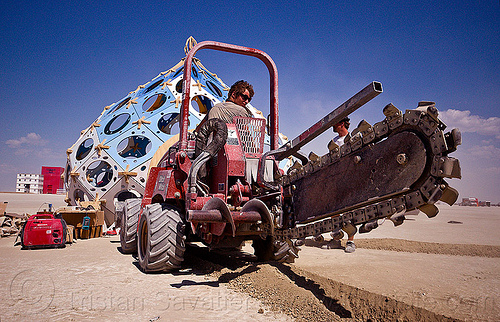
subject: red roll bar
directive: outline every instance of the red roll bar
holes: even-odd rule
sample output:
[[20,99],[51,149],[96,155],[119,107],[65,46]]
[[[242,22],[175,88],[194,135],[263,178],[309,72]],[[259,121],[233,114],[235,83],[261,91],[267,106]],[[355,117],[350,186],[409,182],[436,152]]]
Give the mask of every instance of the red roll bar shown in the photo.
[[201,49],[211,49],[239,54],[256,57],[262,61],[267,66],[270,76],[270,125],[271,151],[278,148],[279,129],[278,118],[278,75],[276,65],[269,55],[262,51],[252,48],[211,41],[204,41],[199,43],[190,50],[187,55],[184,63],[183,80],[183,90],[181,116],[180,149],[184,151],[187,147],[188,119],[189,115],[191,76],[192,61],[196,52]]

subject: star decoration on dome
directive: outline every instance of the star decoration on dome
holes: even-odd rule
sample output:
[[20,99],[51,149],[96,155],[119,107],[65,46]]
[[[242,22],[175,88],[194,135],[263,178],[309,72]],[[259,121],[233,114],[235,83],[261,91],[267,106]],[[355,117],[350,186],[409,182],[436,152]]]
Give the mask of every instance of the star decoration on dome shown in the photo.
[[94,121],[90,127],[91,129],[95,129],[95,127],[99,127],[101,126],[98,121]]
[[179,104],[183,101],[182,100],[180,97],[176,97],[176,98],[175,100],[170,102],[171,103],[175,103],[175,108],[178,108]]
[[145,116],[141,117],[143,118],[137,120],[137,121],[132,122],[132,124],[137,124],[138,128],[139,129],[140,129],[142,124],[149,124],[152,122],[145,120]]
[[129,182],[129,177],[138,175],[137,174],[137,172],[133,172],[129,171],[129,169],[130,165],[127,164],[125,171],[118,172],[118,175],[125,177],[125,180],[128,185]]
[[129,93],[129,95],[133,93],[135,94],[136,93],[141,89],[145,88],[145,85],[139,85],[135,90]]
[[197,86],[199,91],[201,91],[202,87],[205,87],[205,85],[201,84],[199,80],[197,80],[197,82],[191,86]]
[[78,177],[79,177],[80,174],[77,172],[73,172],[75,171],[69,173],[69,177],[76,182]]
[[84,201],[82,200],[79,202],[82,207],[86,208],[90,206],[95,209],[98,210],[98,209],[102,209],[101,205],[105,205],[106,203],[106,199],[100,199],[99,197],[99,193],[96,193],[94,200],[90,201]]
[[102,142],[97,145],[96,145],[94,149],[97,150],[98,155],[100,158],[101,154],[101,151],[104,149],[108,149],[111,147],[103,144],[106,140],[105,138]]
[[171,82],[170,84],[171,80],[171,79],[168,80],[162,83],[162,90],[165,90],[166,86],[172,86]]
[[132,100],[130,100],[128,101],[126,107],[127,110],[132,104],[137,104],[137,98],[136,98]]
[[113,104],[107,106],[106,105],[100,115],[102,116],[106,111],[110,109]]
[[131,147],[134,152],[138,152],[136,151],[140,150],[139,143],[135,143],[135,145]]

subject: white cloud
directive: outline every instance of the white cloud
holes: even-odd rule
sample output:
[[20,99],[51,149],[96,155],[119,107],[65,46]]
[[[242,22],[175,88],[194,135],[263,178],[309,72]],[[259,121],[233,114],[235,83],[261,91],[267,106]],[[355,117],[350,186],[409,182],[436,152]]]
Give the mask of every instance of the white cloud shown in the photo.
[[440,118],[451,128],[455,127],[459,128],[462,133],[469,132],[477,133],[482,135],[493,136],[497,139],[500,139],[500,117],[495,117],[483,118],[480,116],[471,114],[470,110],[462,111],[453,109],[449,109],[444,111],[440,112]]
[[17,139],[12,139],[5,141],[6,145],[11,149],[12,154],[23,157],[27,157],[36,158],[42,160],[48,160],[45,162],[49,162],[51,160],[60,159],[62,154],[63,156],[65,151],[54,151],[52,147],[47,147],[48,141],[42,138],[40,134],[34,133],[29,133],[25,136]]
[[8,140],[5,142],[10,148],[17,149],[21,148],[24,146],[37,146],[44,145],[48,142],[47,141],[42,139],[42,138],[39,134],[33,133],[29,133],[24,137],[22,137],[18,139],[14,139]]

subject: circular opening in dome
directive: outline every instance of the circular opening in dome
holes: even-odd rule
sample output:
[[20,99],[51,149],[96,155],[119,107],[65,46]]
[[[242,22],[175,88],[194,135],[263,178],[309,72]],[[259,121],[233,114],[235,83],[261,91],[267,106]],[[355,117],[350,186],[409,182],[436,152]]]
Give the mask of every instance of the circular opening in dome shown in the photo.
[[93,145],[93,139],[89,138],[80,144],[80,145],[75,156],[77,160],[81,160],[85,158],[89,154],[92,149]]
[[74,199],[76,202],[81,201],[88,201],[89,199],[87,195],[81,190],[80,189],[76,189],[73,194]]
[[194,66],[192,68],[192,73],[195,78],[199,77],[198,76],[198,74]]
[[134,191],[123,190],[125,191],[121,191],[115,195],[114,199],[118,201],[124,201],[128,199],[135,198],[140,198],[142,197],[138,192]]
[[163,94],[157,94],[148,98],[144,103],[142,107],[145,112],[151,112],[157,109],[162,106],[165,102],[167,97]]
[[110,111],[108,114],[110,114],[117,110],[129,102],[131,98],[129,97],[126,98],[116,105],[116,107],[115,107],[111,110]]
[[104,133],[110,135],[108,134],[113,134],[118,132],[124,128],[128,123],[130,119],[130,115],[126,113],[123,113],[112,118],[110,122],[108,122],[104,129]]
[[162,79],[159,80],[147,87],[145,91],[144,90],[144,94],[145,94],[151,91],[161,84],[162,84],[164,80]]
[[175,87],[175,88],[178,93],[182,93],[183,87],[183,82],[182,77],[177,83]]
[[163,116],[158,122],[158,128],[164,133],[171,135],[175,135],[180,133],[180,113],[168,113]]
[[112,168],[110,164],[104,161],[95,161],[89,165],[86,172],[86,176],[87,180],[92,186],[97,187],[104,187],[112,180],[113,174]]
[[222,92],[217,85],[216,85],[212,82],[211,81],[207,81],[206,83],[208,87],[214,94],[220,96],[218,97],[222,97]]
[[150,139],[144,136],[131,136],[124,139],[118,144],[117,149],[118,154],[122,157],[128,159],[132,159],[139,158],[147,154],[151,149],[152,144]]
[[212,107],[212,102],[208,97],[201,95],[196,95],[191,101],[191,106],[198,112],[202,114],[207,114],[208,112]]

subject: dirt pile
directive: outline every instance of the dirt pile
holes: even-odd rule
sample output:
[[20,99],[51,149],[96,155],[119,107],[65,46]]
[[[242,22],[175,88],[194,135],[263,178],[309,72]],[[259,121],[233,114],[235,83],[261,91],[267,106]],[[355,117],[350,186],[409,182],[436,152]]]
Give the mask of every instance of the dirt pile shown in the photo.
[[237,291],[247,293],[252,297],[262,302],[264,306],[273,311],[284,313],[299,321],[459,321],[406,303],[335,281],[301,269],[292,264],[266,263],[247,262],[253,257],[249,254],[225,253],[216,253],[200,248],[190,249],[193,258],[187,258],[190,263],[196,263],[197,268],[216,278],[219,283],[224,284]]
[[230,288],[247,293],[272,309],[290,315],[298,321],[344,321],[348,320],[363,321],[458,321],[453,319],[377,294],[366,291],[313,274],[293,266],[273,263],[266,264],[251,264],[233,271],[226,268],[214,273],[218,278],[219,282],[228,284]]

